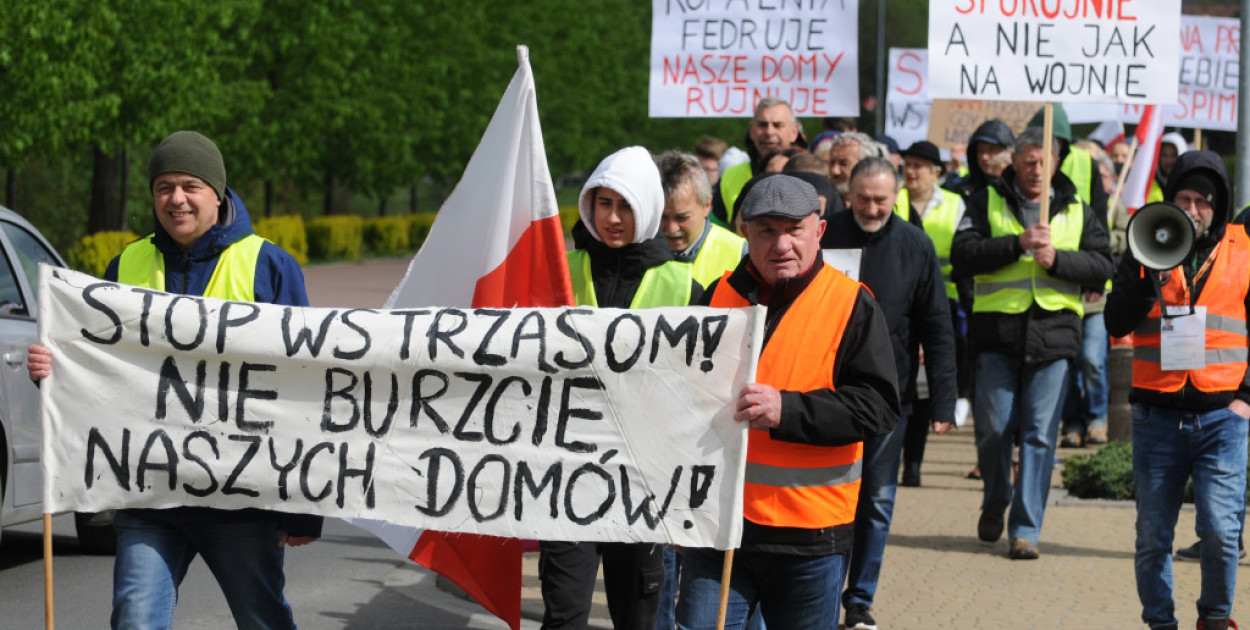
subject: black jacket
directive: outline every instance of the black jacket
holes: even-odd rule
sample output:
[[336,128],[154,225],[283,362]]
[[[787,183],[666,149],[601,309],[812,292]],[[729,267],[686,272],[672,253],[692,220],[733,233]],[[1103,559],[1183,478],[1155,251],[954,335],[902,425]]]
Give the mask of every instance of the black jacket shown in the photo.
[[[1179,157],[1164,192],[1166,200],[1174,199],[1180,184],[1190,172],[1205,171],[1217,185],[1217,196],[1213,204],[1214,212],[1212,224],[1205,235],[1198,236],[1194,255],[1180,270],[1190,282],[1228,229],[1245,229],[1240,224],[1228,224],[1231,207],[1231,188],[1222,162],[1217,154],[1209,151],[1190,151]],[[1132,332],[1148,315],[1156,300],[1153,286],[1130,249],[1122,254],[1104,314],[1108,334],[1119,337]],[[1178,392],[1170,393],[1134,388],[1130,391],[1130,401],[1170,408],[1198,411],[1207,411],[1227,406],[1235,397],[1250,403],[1250,371],[1236,391],[1206,393],[1198,390],[1188,383]],[[1199,279],[1191,294],[1196,302],[1206,284],[1204,277]],[[1246,309],[1250,312],[1250,294],[1245,299]]]
[[[842,446],[889,433],[899,422],[900,407],[895,368],[884,314],[867,290],[861,287],[836,355],[832,380],[835,388],[803,392],[781,391],[782,406],[780,426],[770,431],[771,439],[804,444]],[[741,547],[745,549],[795,555],[820,556],[850,551],[854,523],[817,530],[761,526],[746,520]],[[762,285],[747,256],[727,280],[733,289],[753,304],[766,304],[765,345],[793,302],[811,282],[824,263],[819,256],[811,268],[801,276],[767,287]],[[722,280],[716,280],[709,287],[701,304],[708,305]]]
[[961,195],[966,203],[998,177],[987,175],[981,168],[977,156],[977,150],[980,142],[974,138],[995,138],[999,144],[1010,149],[1014,143],[1014,136],[1010,128],[1005,122],[995,119],[983,122],[973,133],[966,148],[966,157],[969,174],[963,178],[951,184],[948,189]]
[[869,289],[884,312],[891,339],[904,415],[910,415],[914,395],[919,346],[923,345],[926,373],[929,382],[933,421],[953,422],[956,391],[955,339],[950,316],[949,300],[945,292],[941,270],[932,241],[923,230],[893,214],[881,229],[873,233],[865,233],[854,220],[853,211],[844,209],[831,214],[821,243],[821,248],[862,249],[860,279]]
[[[661,235],[639,243],[632,243],[620,248],[612,248],[595,239],[582,223],[578,222],[572,229],[575,248],[588,251],[591,261],[591,272],[598,306],[606,308],[629,308],[643,276],[648,269],[668,262],[673,258],[666,240]],[[701,285],[692,280],[690,304],[696,304],[704,294]]]
[[[1082,324],[1081,317],[1067,308],[1049,312],[1034,303],[1027,311],[1017,314],[993,313],[972,313],[970,335],[974,351],[1003,353],[1033,364],[1074,357],[1080,352]],[[984,189],[972,198],[952,244],[952,263],[957,273],[968,276],[991,273],[1019,259],[1024,253],[1017,236],[991,237],[988,219],[988,189]],[[1102,220],[1085,204],[1083,228],[1078,251],[1057,251],[1054,266],[1048,271],[1051,275],[1087,286],[1102,286],[1113,273],[1109,247],[1109,237]],[[1057,171],[1052,179],[1053,194],[1050,208],[1052,220],[1076,201],[1074,184],[1064,175]],[[1022,224],[1020,209],[1021,200],[1014,189],[1014,168],[1008,167],[1001,179],[991,185],[1006,201],[1008,207]]]

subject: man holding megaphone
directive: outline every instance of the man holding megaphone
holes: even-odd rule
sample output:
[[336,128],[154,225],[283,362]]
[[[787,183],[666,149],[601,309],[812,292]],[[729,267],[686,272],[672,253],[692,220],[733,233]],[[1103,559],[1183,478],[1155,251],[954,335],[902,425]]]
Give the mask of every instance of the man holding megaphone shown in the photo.
[[1191,150],[1178,158],[1164,192],[1165,203],[1149,204],[1138,211],[1129,226],[1129,251],[1122,257],[1105,312],[1107,330],[1113,337],[1134,333],[1133,380],[1131,393],[1133,461],[1137,508],[1136,579],[1144,620],[1151,628],[1177,628],[1171,568],[1174,531],[1187,479],[1195,480],[1196,528],[1201,537],[1201,593],[1197,601],[1198,630],[1237,628],[1230,620],[1237,576],[1238,540],[1244,518],[1250,385],[1246,320],[1250,309],[1250,242],[1243,225],[1229,225],[1230,188],[1225,168],[1217,153]]

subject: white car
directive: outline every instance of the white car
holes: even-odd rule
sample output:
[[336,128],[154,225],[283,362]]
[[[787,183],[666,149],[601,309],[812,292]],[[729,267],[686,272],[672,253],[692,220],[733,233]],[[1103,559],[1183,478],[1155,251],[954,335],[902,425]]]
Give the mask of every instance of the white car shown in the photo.
[[[28,377],[26,365],[27,349],[38,337],[37,265],[41,262],[65,267],[64,260],[29,222],[9,209],[0,206],[0,356],[4,360],[0,367],[0,517],[0,528],[36,520],[42,517],[41,421],[39,388]],[[111,513],[91,514],[75,514],[79,540],[84,549],[95,552],[110,552],[116,549],[116,538],[111,523]]]

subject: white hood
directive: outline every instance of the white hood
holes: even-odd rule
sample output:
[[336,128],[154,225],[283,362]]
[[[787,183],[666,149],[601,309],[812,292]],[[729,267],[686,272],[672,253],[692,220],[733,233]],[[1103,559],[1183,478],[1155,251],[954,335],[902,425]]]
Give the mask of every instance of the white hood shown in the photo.
[[605,158],[586,181],[579,196],[579,209],[581,221],[595,239],[603,242],[594,225],[592,202],[592,192],[599,187],[606,187],[621,195],[629,204],[633,211],[635,224],[634,244],[653,239],[658,233],[664,205],[664,196],[659,172],[649,151],[638,145],[619,150]]
[[1160,144],[1171,144],[1176,147],[1178,156],[1186,153],[1188,149],[1187,143],[1183,136],[1177,132],[1170,132],[1163,135],[1160,140]]

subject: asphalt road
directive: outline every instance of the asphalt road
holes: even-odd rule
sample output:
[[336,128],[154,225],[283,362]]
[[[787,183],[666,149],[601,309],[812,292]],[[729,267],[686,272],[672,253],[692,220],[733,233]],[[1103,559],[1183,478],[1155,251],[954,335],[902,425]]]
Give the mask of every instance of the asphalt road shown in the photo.
[[[435,587],[435,576],[402,558],[371,535],[339,520],[327,520],[323,538],[312,545],[288,550],[286,559],[287,595],[299,626],[305,630],[426,628],[434,630],[507,628],[478,606]],[[70,516],[54,517],[53,549],[55,621],[58,628],[75,629],[107,628],[110,611],[112,557],[86,554],[79,549]],[[0,630],[22,630],[44,628],[44,600],[41,522],[6,529],[0,542]],[[380,307],[403,276],[409,261],[405,259],[324,265],[305,268],[306,283],[313,306]],[[235,626],[211,573],[202,562],[195,562],[182,586],[175,621],[178,630],[216,630]],[[525,621],[523,628],[537,628],[536,623]]]

